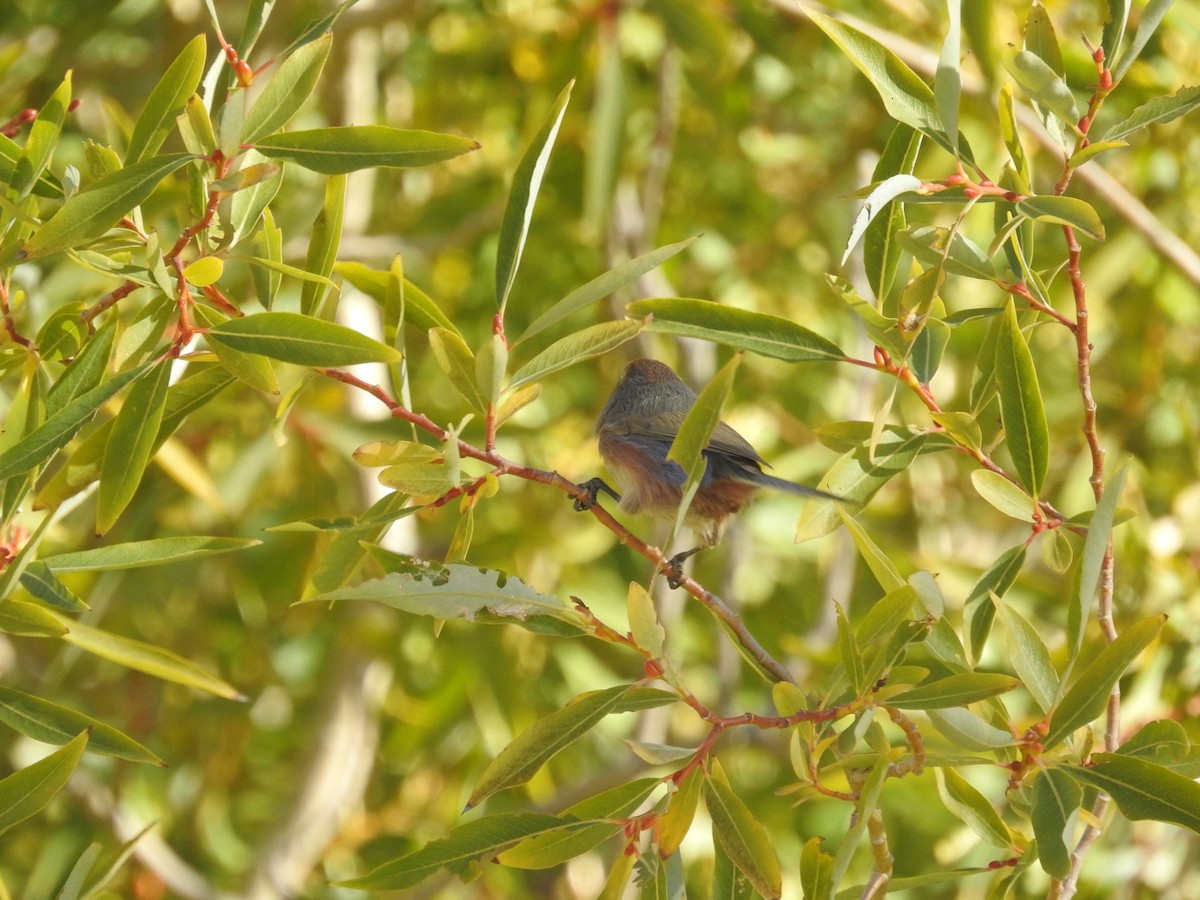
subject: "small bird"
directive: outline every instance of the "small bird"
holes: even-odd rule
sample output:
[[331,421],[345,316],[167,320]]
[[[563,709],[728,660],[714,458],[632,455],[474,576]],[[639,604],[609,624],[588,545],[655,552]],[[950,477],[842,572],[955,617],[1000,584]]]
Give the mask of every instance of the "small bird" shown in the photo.
[[[620,494],[598,477],[580,485],[588,494],[588,499],[575,501],[577,511],[593,507],[601,490],[619,501],[622,510],[675,520],[687,477],[681,465],[667,459],[667,453],[697,395],[665,364],[645,357],[629,363],[599,417],[596,428],[600,453],[620,488]],[[762,466],[768,465],[746,439],[723,421],[717,423],[703,452],[707,465],[684,522],[696,532],[700,545],[671,558],[677,574],[668,580],[672,587],[678,587],[681,563],[694,553],[718,543],[729,519],[747,504],[758,487],[767,487],[792,493],[835,500],[837,496],[763,473]]]

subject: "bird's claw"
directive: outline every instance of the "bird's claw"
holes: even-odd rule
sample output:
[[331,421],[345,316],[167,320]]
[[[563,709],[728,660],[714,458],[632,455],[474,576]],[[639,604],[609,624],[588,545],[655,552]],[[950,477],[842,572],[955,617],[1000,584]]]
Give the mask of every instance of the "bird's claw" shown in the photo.
[[573,503],[574,511],[587,511],[596,505],[599,493],[603,492],[609,495],[619,502],[621,498],[619,494],[608,485],[601,478],[595,477],[577,486],[587,494],[585,498],[576,498]]
[[683,571],[683,563],[690,557],[699,551],[702,547],[697,547],[681,552],[670,558],[666,563],[667,571],[666,571],[668,587],[673,590],[681,587],[683,580],[687,577]]

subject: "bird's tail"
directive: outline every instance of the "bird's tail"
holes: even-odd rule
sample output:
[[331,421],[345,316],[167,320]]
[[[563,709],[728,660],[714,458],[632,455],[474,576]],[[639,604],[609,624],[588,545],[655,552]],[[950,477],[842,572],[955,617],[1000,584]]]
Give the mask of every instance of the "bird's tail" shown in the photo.
[[747,482],[777,490],[803,495],[838,501],[844,500],[842,498],[819,489],[789,481],[761,472],[756,472],[752,476],[745,478]]

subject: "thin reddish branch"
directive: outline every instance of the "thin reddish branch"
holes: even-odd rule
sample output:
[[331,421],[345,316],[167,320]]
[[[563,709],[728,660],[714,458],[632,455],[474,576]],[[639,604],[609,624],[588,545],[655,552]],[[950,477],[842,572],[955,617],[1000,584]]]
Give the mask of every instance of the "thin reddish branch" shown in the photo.
[[33,347],[32,341],[19,333],[11,313],[9,297],[8,284],[6,280],[0,279],[0,312],[2,316],[4,329],[14,342],[28,349]]
[[80,320],[90,326],[97,316],[138,289],[140,285],[128,279],[80,314]]

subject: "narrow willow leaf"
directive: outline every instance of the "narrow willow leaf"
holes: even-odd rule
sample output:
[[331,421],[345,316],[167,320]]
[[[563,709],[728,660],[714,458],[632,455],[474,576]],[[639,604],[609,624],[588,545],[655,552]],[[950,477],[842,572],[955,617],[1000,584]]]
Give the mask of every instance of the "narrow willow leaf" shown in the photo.
[[11,598],[0,601],[0,631],[8,634],[31,637],[61,637],[68,630],[57,617],[41,605]]
[[1005,55],[1005,65],[1016,82],[1031,99],[1055,115],[1067,126],[1074,128],[1080,117],[1079,110],[1074,97],[1064,79],[1034,53],[1028,50]]
[[116,729],[91,717],[35,696],[0,685],[0,720],[15,730],[43,743],[65,745],[83,731],[90,732],[88,750],[92,752],[165,767],[165,762],[139,743]]
[[46,416],[53,416],[65,405],[98,385],[106,369],[116,335],[117,318],[115,316],[105,321],[46,394]]
[[176,122],[186,149],[196,157],[210,157],[217,148],[217,140],[212,122],[203,100],[198,94],[194,94],[186,100],[183,113],[177,117]]
[[521,733],[488,765],[476,784],[467,803],[467,809],[472,808],[499,791],[526,783],[552,757],[582,737],[607,716],[613,713],[632,685],[618,685],[611,688],[585,693],[573,699],[563,708],[539,720]]
[[184,111],[187,101],[195,92],[203,73],[206,51],[206,36],[202,34],[192,39],[173,61],[152,91],[134,125],[125,155],[125,164],[130,165],[156,153],[174,126],[176,118]]
[[347,327],[295,313],[281,312],[267,312],[230,320],[207,331],[208,340],[223,343],[238,350],[294,364],[312,366],[341,366],[367,362],[397,362],[400,356],[396,350]]
[[0,780],[0,834],[43,809],[67,783],[80,759],[88,741],[88,733],[82,732],[61,748],[42,759]]
[[1154,98],[1139,106],[1125,119],[1115,125],[1103,134],[1103,142],[1120,141],[1153,124],[1167,123],[1190,112],[1200,105],[1200,86],[1183,87],[1172,96]]
[[224,537],[189,536],[154,539],[116,544],[80,551],[45,556],[41,560],[56,572],[103,571],[145,567],[246,549],[261,544],[260,540]]
[[1021,521],[1030,522],[1034,521],[1033,513],[1037,507],[1035,501],[1019,487],[1000,474],[986,469],[977,469],[971,473],[972,484],[983,499],[995,508],[1006,515]]
[[698,235],[683,241],[663,246],[620,264],[571,292],[540,315],[529,325],[514,346],[543,331],[591,304],[613,293],[620,288],[660,265],[693,243]]
[[578,824],[562,818],[543,814],[522,813],[518,814],[495,814],[471,821],[452,830],[446,838],[433,841],[422,848],[385,863],[363,876],[334,883],[335,887],[371,891],[402,890],[419,884],[445,868],[465,878],[469,866],[480,861],[490,859],[522,839]]
[[1023,31],[1023,46],[1044,62],[1057,76],[1064,77],[1066,73],[1062,54],[1054,28],[1046,9],[1039,3],[1034,3],[1027,14]]
[[1043,742],[1046,749],[1050,749],[1063,741],[1079,728],[1092,722],[1103,714],[1110,694],[1121,677],[1138,656],[1157,636],[1166,620],[1165,614],[1144,619],[1127,628],[1093,659],[1063,696],[1053,712],[1049,730]]
[[964,604],[964,616],[968,633],[972,659],[978,661],[982,655],[984,647],[989,636],[995,615],[996,599],[1003,596],[1013,584],[1025,562],[1027,551],[1025,544],[1019,544],[1002,553],[981,575],[972,587]]
[[998,610],[1008,632],[1007,645],[1007,656],[1015,671],[1041,711],[1046,713],[1053,705],[1058,695],[1059,680],[1053,665],[1049,651],[1036,628],[1008,603],[1001,603]]
[[332,46],[332,32],[327,32],[320,37],[303,45],[283,61],[271,76],[266,86],[244,118],[241,139],[243,143],[252,144],[282,129],[301,107],[314,89]]
[[921,180],[906,172],[890,176],[877,185],[866,198],[856,216],[841,261],[843,266],[871,223],[898,195],[919,190],[922,185]]
[[1084,201],[1071,197],[1047,195],[1034,195],[1023,198],[1016,203],[1017,210],[1035,220],[1070,226],[1097,240],[1104,240],[1105,232],[1103,222],[1094,208]]
[[[878,303],[883,304],[891,294],[901,253],[896,234],[906,226],[906,216],[903,203],[894,201],[876,216],[867,228],[863,238],[863,264],[868,281]],[[893,175],[913,173],[923,134],[898,121],[888,140],[872,175],[873,182],[882,182]]]
[[151,458],[162,418],[171,371],[170,363],[164,362],[156,365],[150,375],[134,384],[113,423],[101,467],[96,526],[98,535],[106,533],[131,501]]
[[647,319],[632,319],[597,324],[568,335],[552,344],[518,369],[511,378],[509,388],[514,389],[526,384],[543,380],[547,376],[577,363],[603,354],[631,340],[647,327]]
[[693,477],[699,478],[699,466],[702,452],[708,447],[714,431],[720,421],[720,413],[732,386],[742,356],[734,355],[701,391],[679,426],[678,431],[667,453],[667,459],[677,463],[690,475],[684,489],[686,494]]
[[864,674],[863,657],[855,639],[854,632],[844,611],[840,605],[835,603],[837,630],[837,645],[840,659],[852,692],[857,696],[864,691]]
[[1032,357],[1019,325],[1013,301],[1009,298],[997,339],[995,365],[1006,442],[1016,470],[1026,488],[1036,497],[1046,477],[1049,458],[1049,437],[1042,397]]
[[[22,156],[22,148],[5,135],[0,134],[0,183],[9,183],[14,174],[15,167]],[[62,199],[64,193],[63,188],[57,179],[49,171],[44,171],[34,183],[31,192],[41,197]]]
[[1200,833],[1200,784],[1171,770],[1140,758],[1112,753],[1093,754],[1090,766],[1063,766],[1075,779],[1101,789],[1113,797],[1122,813],[1131,820],[1147,819],[1171,823]]
[[557,597],[541,594],[518,579],[501,572],[465,565],[418,564],[414,559],[408,568],[361,584],[328,591],[302,602],[319,601],[366,600],[381,603],[406,612],[442,620],[458,618],[491,623],[504,622],[561,634],[579,634],[583,628],[575,611]]
[[[431,328],[440,327],[461,335],[457,327],[429,297],[408,279],[404,277],[405,321],[426,333]],[[336,262],[334,271],[376,301],[383,309],[386,305],[388,272],[370,269],[358,262]]]
[[943,709],[949,707],[961,706],[1013,690],[1021,685],[1020,679],[998,673],[983,673],[973,672],[952,675],[921,685],[889,698],[888,705],[903,709]]
[[993,846],[1007,850],[1015,846],[1011,834],[993,805],[984,795],[953,768],[939,766],[935,771],[939,793],[948,810],[970,827],[980,838]]
[[263,156],[293,162],[311,171],[329,175],[340,175],[367,168],[378,167],[404,168],[435,164],[477,149],[481,146],[479,142],[451,135],[415,130],[403,130],[379,125],[331,127],[269,135],[254,142],[254,146]]
[[450,382],[460,394],[476,411],[482,412],[486,410],[487,404],[479,392],[475,375],[476,363],[470,348],[456,332],[439,327],[431,328],[428,334],[431,349],[439,366]]
[[499,400],[508,362],[508,346],[503,335],[493,333],[481,347],[475,358],[475,378],[478,392],[488,408],[494,411]]
[[671,796],[666,811],[656,824],[655,831],[660,856],[664,858],[674,855],[678,850],[694,819],[704,781],[704,777],[701,767],[695,767],[684,779]]
[[1063,879],[1068,875],[1071,866],[1069,845],[1070,837],[1066,831],[1082,801],[1082,791],[1077,783],[1067,772],[1057,768],[1046,768],[1039,772],[1032,788],[1032,802],[1030,818],[1037,844],[1039,858],[1042,868],[1054,878]]
[[274,198],[283,183],[283,167],[260,161],[266,158],[254,150],[247,150],[243,156],[243,168],[236,174],[255,173],[253,182],[236,191],[230,201],[229,223],[231,230],[228,239],[228,245],[233,246],[245,238],[252,236],[263,217],[267,207]]
[[842,506],[836,506],[837,513],[849,531],[861,556],[882,588],[890,592],[905,587],[905,581],[894,564],[871,537],[869,532]]
[[1015,737],[1008,731],[997,728],[965,708],[931,709],[926,713],[934,727],[958,747],[970,751],[986,751],[1010,747],[1015,744]]
[[514,174],[499,233],[495,278],[496,305],[503,315],[522,255],[536,200],[563,117],[575,82],[571,80],[558,96],[545,122],[523,157]]
[[638,582],[630,582],[627,599],[627,616],[631,634],[637,646],[648,653],[655,659],[660,658],[664,651],[665,631],[659,622],[653,600],[645,588]]
[[68,199],[29,239],[22,251],[24,257],[30,259],[42,257],[88,243],[102,236],[148,197],[161,181],[192,159],[189,153],[175,153],[142,160],[94,182]]
[[682,298],[655,298],[635,301],[627,306],[628,314],[638,317],[650,315],[654,317],[649,327],[651,331],[695,337],[791,362],[832,360],[839,361],[846,358],[844,353],[832,342],[786,318],[722,305],[711,301]]
[[1109,150],[1121,148],[1128,146],[1128,142],[1124,140],[1108,140],[1090,143],[1072,155],[1066,164],[1072,169],[1078,168],[1102,153]]
[[961,90],[960,54],[961,38],[961,0],[947,0],[948,26],[935,73],[934,92],[937,110],[952,151],[956,152],[958,143],[958,112]]
[[1140,728],[1136,734],[1117,749],[1119,753],[1138,757],[1167,768],[1189,778],[1200,778],[1200,746],[1192,746],[1182,724],[1174,720],[1165,719],[1150,722]]
[[713,759],[711,775],[703,783],[706,806],[713,823],[713,832],[715,840],[737,868],[764,898],[780,898],[782,894],[782,876],[770,836],[728,781],[719,762]]
[[595,87],[587,131],[588,139],[584,154],[583,222],[589,235],[594,237],[605,233],[614,194],[613,190],[626,141],[627,93],[625,70],[627,63],[622,52],[617,28],[600,28],[596,37]]
[[146,374],[151,369],[148,365],[125,371],[81,394],[61,407],[57,412],[50,416],[36,429],[0,455],[0,480],[28,471],[40,465],[67,443],[86,422],[91,419],[101,405],[125,386]]
[[[1173,0],[1148,0],[1139,17],[1133,38],[1113,68],[1113,79],[1117,82],[1121,81],[1133,63],[1140,55],[1148,43],[1172,4]],[[1112,49],[1115,53],[1116,45]]]
[[30,126],[29,135],[12,170],[9,184],[11,200],[22,200],[30,193],[49,163],[59,140],[62,128],[72,97],[72,78],[69,70],[63,81],[40,110]]
[[1118,50],[1123,39],[1128,20],[1131,5],[1130,0],[1107,0],[1109,15],[1105,23],[1102,35],[1101,48],[1104,52],[1105,60],[1110,63],[1116,59]]
[[[316,216],[309,241],[304,271],[325,279],[332,273],[342,233],[347,181],[347,175],[334,175],[327,180],[322,208]],[[301,289],[300,310],[303,315],[315,315],[319,310],[327,289],[319,281],[305,280]]]
[[438,496],[458,486],[458,481],[440,459],[435,462],[407,462],[388,465],[378,476],[380,483],[403,493],[419,497]]
[[101,630],[76,621],[63,621],[68,627],[68,633],[61,639],[92,654],[132,669],[169,681],[177,683],[227,699],[238,700],[246,699],[235,688],[186,659],[160,647]]
[[1068,609],[1067,629],[1070,666],[1074,662],[1082,645],[1088,617],[1100,580],[1104,560],[1109,546],[1117,503],[1125,483],[1127,472],[1127,463],[1123,463],[1113,475],[1104,489],[1089,523],[1080,562],[1078,589]]
[[912,253],[921,262],[929,266],[942,266],[947,273],[986,280],[995,280],[996,275],[994,267],[986,252],[959,231],[935,226],[921,225],[904,229],[898,236],[902,247]]
[[49,606],[71,612],[83,612],[89,607],[62,583],[42,560],[32,560],[20,577],[21,586],[36,599]]
[[514,390],[510,389],[506,392],[501,401],[497,413],[497,425],[502,425],[505,421],[525,407],[538,399],[542,391],[542,384],[534,383],[523,385]]
[[560,814],[562,818],[572,818],[582,821],[596,821],[594,825],[576,830],[557,830],[527,838],[496,856],[499,864],[525,869],[546,869],[584,855],[622,829],[619,819],[631,815],[662,782],[656,778],[641,778],[602,792],[573,805]]
[[800,881],[803,900],[828,900],[834,893],[835,886],[832,879],[834,858],[821,850],[822,837],[814,837],[806,841],[802,849],[800,859]]
[[[862,32],[833,18],[806,7],[805,12],[843,51],[875,87],[890,117],[922,132],[953,154],[956,149],[946,134],[938,112],[933,91],[913,70],[890,50]],[[960,140],[959,151],[964,159],[971,160],[969,148]]]

